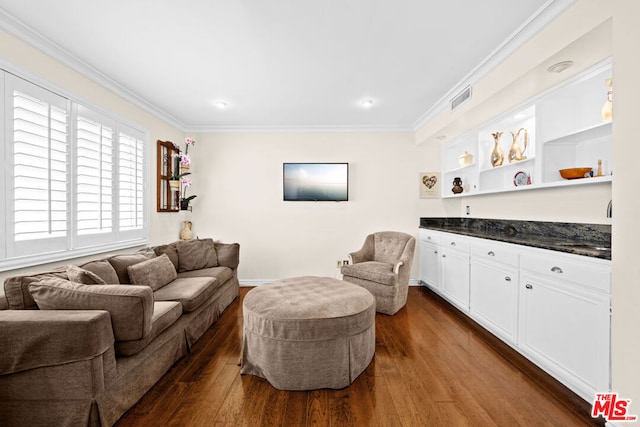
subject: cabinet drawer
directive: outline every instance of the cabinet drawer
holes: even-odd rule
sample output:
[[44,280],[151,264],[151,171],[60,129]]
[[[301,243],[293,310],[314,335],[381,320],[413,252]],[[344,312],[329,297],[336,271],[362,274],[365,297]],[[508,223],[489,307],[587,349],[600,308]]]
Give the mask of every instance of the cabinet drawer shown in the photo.
[[586,258],[584,261],[571,260],[557,255],[545,254],[522,253],[520,257],[520,264],[522,269],[530,271],[534,273],[558,280],[574,282],[579,285],[596,289],[610,294],[610,266],[607,266],[595,263]]
[[469,250],[469,241],[466,237],[454,234],[447,233],[442,235],[440,242],[441,246],[443,250],[450,249],[466,252],[470,251]]
[[499,263],[500,264],[512,266],[517,266],[519,258],[518,249],[502,243],[485,240],[476,240],[478,239],[472,241],[471,246],[471,255],[474,257],[478,257]]
[[419,231],[420,239],[425,242],[429,242],[431,243],[438,244],[440,243],[441,233],[432,230],[426,229],[421,228]]

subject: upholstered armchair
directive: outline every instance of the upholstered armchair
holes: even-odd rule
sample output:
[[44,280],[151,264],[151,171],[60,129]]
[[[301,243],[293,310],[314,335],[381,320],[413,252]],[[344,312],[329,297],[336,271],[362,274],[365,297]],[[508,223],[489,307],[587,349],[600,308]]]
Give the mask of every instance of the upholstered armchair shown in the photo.
[[393,315],[406,304],[410,272],[415,249],[415,238],[405,233],[387,231],[374,233],[367,236],[361,249],[349,254],[351,264],[342,267],[343,280],[362,286],[371,292],[376,301],[376,312]]

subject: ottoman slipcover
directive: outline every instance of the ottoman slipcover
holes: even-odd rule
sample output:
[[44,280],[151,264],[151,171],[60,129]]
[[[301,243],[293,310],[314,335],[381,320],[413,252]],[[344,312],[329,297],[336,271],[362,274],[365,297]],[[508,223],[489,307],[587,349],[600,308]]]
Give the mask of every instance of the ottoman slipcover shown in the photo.
[[349,386],[370,363],[375,352],[375,300],[369,292],[359,286],[335,279],[322,277],[299,277],[281,280],[254,288],[245,295],[243,306],[243,349],[241,374],[251,374],[267,379],[276,389],[287,390],[339,389]]

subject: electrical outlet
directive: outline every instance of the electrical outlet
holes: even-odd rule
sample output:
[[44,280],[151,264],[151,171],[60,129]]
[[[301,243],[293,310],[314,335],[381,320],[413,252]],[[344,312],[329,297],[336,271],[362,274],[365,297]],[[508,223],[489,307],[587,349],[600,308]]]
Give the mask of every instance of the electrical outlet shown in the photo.
[[343,260],[342,263],[343,266],[349,265],[350,263],[348,259],[347,260]]
[[466,207],[466,215],[470,215],[470,207],[468,204]]
[[337,268],[343,267],[342,266],[343,261],[341,260],[337,260]]

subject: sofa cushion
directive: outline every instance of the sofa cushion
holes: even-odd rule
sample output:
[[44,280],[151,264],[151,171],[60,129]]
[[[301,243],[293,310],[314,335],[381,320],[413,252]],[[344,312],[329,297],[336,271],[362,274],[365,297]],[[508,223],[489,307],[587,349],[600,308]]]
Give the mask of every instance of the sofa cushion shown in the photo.
[[216,279],[209,277],[194,277],[192,278],[178,278],[155,292],[153,296],[156,301],[177,301],[181,303],[184,312],[190,312],[195,310],[206,301],[214,294],[216,287]]
[[373,261],[368,261],[345,266],[343,266],[341,271],[343,275],[357,278],[391,286],[395,285],[398,276],[393,271],[394,264],[389,263]]
[[174,267],[177,271],[179,268],[179,261],[178,254],[175,243],[168,244],[159,246],[153,248],[154,253],[158,256],[166,254],[174,265]]
[[90,271],[94,273],[99,277],[107,284],[118,284],[119,282],[118,276],[115,270],[111,264],[106,260],[96,260],[80,265],[80,267],[86,270]]
[[177,277],[177,273],[172,263],[167,255],[163,255],[129,266],[127,270],[131,283],[135,285],[149,286],[154,290],[159,289],[172,281]]
[[131,284],[130,279],[128,273],[128,267],[135,264],[143,262],[149,259],[149,257],[142,254],[126,254],[122,255],[118,255],[108,258],[109,263],[112,265],[115,270],[120,284]]
[[142,339],[150,333],[152,325],[153,303],[153,291],[146,286],[94,285],[84,285],[57,278],[46,278],[29,285],[29,289],[40,310],[105,310],[110,313],[114,336],[117,341],[126,341]]
[[233,270],[227,267],[217,266],[219,267],[213,267],[190,271],[178,273],[177,276],[178,278],[201,277],[212,277],[217,279],[216,287],[222,285],[229,279],[233,276]]
[[190,271],[205,268],[214,267],[218,265],[217,255],[215,249],[213,239],[204,239],[202,240],[198,240],[180,241],[176,242],[176,247],[178,255],[179,265],[178,271],[181,272]]
[[48,277],[67,279],[66,267],[62,267],[57,269],[37,273],[33,273],[15,276],[7,278],[4,283],[4,290],[8,308],[12,310],[37,309],[37,305],[29,292],[28,285],[32,283]]
[[148,343],[170,326],[182,315],[182,306],[179,302],[171,301],[154,301],[151,332],[144,338],[138,340],[128,341],[116,341],[115,346],[116,354],[120,355],[129,356],[137,353],[144,349]]
[[75,266],[71,265],[67,267],[66,273],[70,281],[78,283],[90,285],[95,284],[106,284],[106,282],[96,274],[88,270]]

